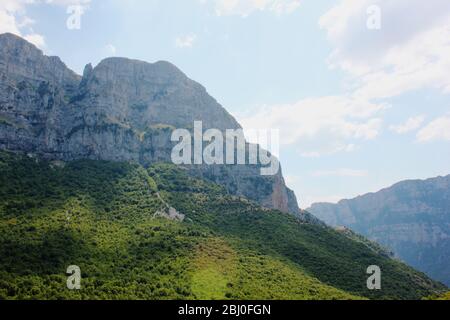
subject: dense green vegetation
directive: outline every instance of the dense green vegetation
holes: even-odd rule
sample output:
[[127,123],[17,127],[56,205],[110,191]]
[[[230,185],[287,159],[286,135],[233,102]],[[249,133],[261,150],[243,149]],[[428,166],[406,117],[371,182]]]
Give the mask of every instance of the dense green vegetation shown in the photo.
[[[146,169],[135,164],[94,161],[76,161],[64,164],[0,152],[0,299],[328,299],[391,298],[417,299],[439,293],[445,288],[410,268],[374,250],[362,241],[354,241],[345,235],[325,227],[301,223],[296,217],[273,210],[266,210],[247,200],[229,195],[220,186],[190,177],[184,170],[165,164],[158,164]],[[372,264],[379,265],[383,271],[383,289],[376,292],[367,290],[365,269]],[[82,270],[82,289],[73,291],[66,288],[66,267],[77,264]],[[165,209],[165,202],[186,216],[183,222],[172,221],[154,214]]]
[[424,300],[434,300],[449,301],[450,299],[450,292],[446,292],[446,293],[439,295],[434,295],[424,298]]

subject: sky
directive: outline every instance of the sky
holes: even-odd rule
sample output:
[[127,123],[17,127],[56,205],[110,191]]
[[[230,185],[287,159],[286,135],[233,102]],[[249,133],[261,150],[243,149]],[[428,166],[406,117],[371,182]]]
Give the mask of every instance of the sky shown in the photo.
[[376,191],[405,179],[421,179],[450,174],[450,0],[147,0],[0,0],[0,33],[11,32],[20,35],[38,46],[48,55],[57,55],[71,68],[81,75],[87,62],[95,65],[108,56],[120,56],[152,62],[164,59],[176,65],[191,78],[201,83],[246,129],[280,129],[281,145],[280,158],[287,183],[296,193],[301,207],[306,208],[314,202],[333,202]]

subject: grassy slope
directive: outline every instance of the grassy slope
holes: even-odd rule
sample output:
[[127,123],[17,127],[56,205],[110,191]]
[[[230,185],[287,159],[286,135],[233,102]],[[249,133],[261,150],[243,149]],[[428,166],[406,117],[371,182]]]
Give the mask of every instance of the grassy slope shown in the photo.
[[[442,289],[423,275],[399,263],[382,256],[336,232],[322,227],[300,224],[295,218],[277,211],[267,211],[244,199],[228,196],[220,186],[191,178],[181,170],[167,165],[156,165],[147,170],[132,164],[85,161],[72,162],[63,168],[41,161],[0,152],[0,298],[41,299],[227,299],[347,299],[359,296],[373,297],[373,293],[365,289],[365,268],[371,264],[379,264],[383,271],[383,289],[377,298],[417,298],[430,295]],[[188,217],[181,223],[154,217],[154,213],[164,207],[156,195],[158,191],[167,202]],[[66,290],[66,268],[70,265],[79,265],[82,271],[82,291]]]

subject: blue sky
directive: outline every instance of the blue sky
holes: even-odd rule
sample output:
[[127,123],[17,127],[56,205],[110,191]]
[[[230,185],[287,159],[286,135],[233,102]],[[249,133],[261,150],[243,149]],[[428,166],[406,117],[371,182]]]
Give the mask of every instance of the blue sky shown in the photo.
[[[175,64],[191,78],[203,84],[209,92],[247,128],[280,128],[282,141],[281,160],[288,185],[295,190],[302,208],[316,201],[334,201],[381,189],[403,179],[426,178],[450,173],[450,2],[446,0],[339,0],[80,0],[2,0],[0,4],[0,32],[14,32],[37,44],[49,55],[58,55],[70,67],[80,74],[87,63],[96,64],[107,56],[122,56],[149,61],[167,60]],[[80,29],[67,29],[68,8],[78,2],[83,8]]]

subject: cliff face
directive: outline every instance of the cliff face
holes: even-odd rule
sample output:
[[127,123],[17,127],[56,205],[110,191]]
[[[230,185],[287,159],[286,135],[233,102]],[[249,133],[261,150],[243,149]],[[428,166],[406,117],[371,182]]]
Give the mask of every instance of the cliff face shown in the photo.
[[[16,36],[4,33],[0,38],[0,149],[38,154],[47,158],[67,161],[84,158],[97,160],[134,161],[147,165],[156,162],[169,161],[174,142],[169,141],[174,128],[192,128],[194,121],[203,121],[203,129],[214,128],[221,130],[241,128],[237,122],[201,85],[190,79],[173,65],[167,62],[150,63],[122,58],[111,58],[103,60],[95,69],[90,64],[86,66],[82,78],[73,72],[57,57],[48,57],[31,44]],[[281,172],[272,177],[260,176],[259,166],[194,166],[186,168],[193,174],[200,175],[226,186],[231,193],[248,197],[264,205],[301,216],[295,196],[285,185]]]
[[307,210],[332,226],[346,226],[392,249],[396,255],[414,267],[424,272],[450,286],[450,176],[429,179],[424,181],[405,181],[377,193],[369,194],[350,200],[344,200],[336,204],[315,204]]

